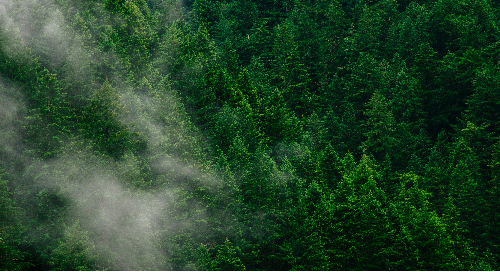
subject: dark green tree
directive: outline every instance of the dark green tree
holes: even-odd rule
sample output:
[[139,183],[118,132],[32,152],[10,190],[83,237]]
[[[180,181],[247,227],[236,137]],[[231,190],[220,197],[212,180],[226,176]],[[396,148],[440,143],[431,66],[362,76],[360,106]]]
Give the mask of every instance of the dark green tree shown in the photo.
[[273,49],[274,65],[273,73],[275,83],[279,90],[282,94],[287,106],[295,112],[300,117],[307,116],[312,113],[311,109],[314,105],[316,98],[313,92],[311,92],[311,79],[308,71],[300,55],[299,49],[294,32],[294,25],[288,24],[279,25],[276,32],[275,44]]
[[29,263],[27,253],[23,251],[21,246],[23,245],[22,233],[23,229],[21,225],[19,225],[20,217],[23,216],[22,211],[18,206],[17,208],[12,198],[12,194],[8,185],[8,181],[3,178],[3,171],[2,169],[0,173],[0,204],[1,208],[0,217],[0,267],[4,270],[28,270],[33,264]]
[[396,125],[394,118],[383,95],[377,92],[375,92],[367,105],[367,109],[365,113],[367,117],[365,125],[367,131],[366,135],[367,139],[362,145],[362,149],[365,154],[373,154],[379,161],[385,160],[386,154],[394,152],[398,140],[394,137]]
[[129,127],[125,126],[119,118],[123,118],[125,111],[119,96],[107,80],[93,97],[89,100],[89,104],[85,108],[82,116],[80,120],[80,127],[84,136],[92,141],[98,151],[117,159],[121,158],[126,152],[135,151],[134,149],[138,146],[139,142],[137,133],[132,132]]

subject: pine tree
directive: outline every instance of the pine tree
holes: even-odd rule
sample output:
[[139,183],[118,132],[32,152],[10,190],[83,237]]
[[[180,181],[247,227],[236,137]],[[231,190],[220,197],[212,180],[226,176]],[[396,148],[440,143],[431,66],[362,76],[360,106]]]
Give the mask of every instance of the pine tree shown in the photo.
[[134,148],[138,146],[139,140],[135,137],[139,136],[132,131],[118,119],[125,113],[124,107],[115,89],[114,89],[107,80],[93,97],[89,101],[89,105],[84,108],[83,115],[80,120],[80,125],[83,135],[94,143],[96,150],[117,159],[121,158],[126,152],[134,151]]
[[500,262],[499,256],[500,248],[500,242],[498,238],[499,233],[499,229],[500,215],[499,216],[500,208],[500,203],[498,200],[498,196],[500,193],[500,143],[497,142],[493,147],[491,163],[488,165],[492,172],[492,178],[487,182],[486,199],[485,208],[489,211],[488,220],[485,224],[488,232],[486,238],[488,242],[488,247],[494,257],[494,263],[491,264],[494,269],[499,266]]
[[311,112],[311,108],[314,104],[316,99],[314,94],[311,90],[311,79],[308,71],[300,55],[299,49],[294,32],[294,25],[284,24],[279,26],[276,33],[275,44],[273,49],[274,65],[274,80],[285,100],[287,106],[296,113],[299,117],[308,116]]
[[367,117],[366,123],[364,125],[368,132],[364,135],[368,138],[362,145],[363,152],[366,154],[373,154],[377,159],[381,161],[385,159],[385,155],[392,152],[398,143],[394,136],[395,132],[395,121],[393,116],[383,95],[377,92],[375,92],[367,105],[367,109],[365,113]]
[[90,239],[87,231],[83,231],[77,222],[76,222],[65,230],[64,237],[60,243],[51,253],[51,257],[55,270],[69,270],[74,269],[82,271],[83,270],[89,270],[97,268],[95,265],[95,260],[96,256],[94,252],[94,244]]
[[392,245],[387,248],[389,260],[388,266],[392,269],[416,270],[421,269],[431,270],[446,269],[456,269],[460,267],[460,263],[454,253],[453,246],[454,242],[446,231],[446,225],[430,207],[428,199],[429,193],[419,187],[419,183],[420,177],[411,173],[402,175],[397,194],[390,207],[390,221],[392,223],[390,236],[394,239],[391,243]]
[[28,269],[33,265],[27,261],[27,255],[21,248],[23,240],[21,236],[23,229],[18,223],[21,216],[23,216],[20,208],[16,206],[8,185],[8,181],[3,178],[3,170],[0,168],[0,207],[2,207],[0,214],[0,268],[7,270],[24,270]]
[[[201,257],[197,264],[198,267],[203,270],[216,271],[242,271],[246,270],[240,259],[237,255],[238,248],[234,248],[231,243],[227,238],[223,245],[217,245],[211,244],[208,249],[202,244],[198,250],[200,253]],[[211,253],[210,250],[214,251],[216,252]]]
[[29,116],[26,118],[28,122],[24,128],[26,137],[25,140],[35,153],[39,155],[43,158],[47,158],[56,156],[62,151],[61,148],[65,140],[75,128],[74,123],[75,117],[66,100],[66,95],[62,93],[57,76],[48,72],[45,68],[39,75],[36,82],[36,86],[31,95],[33,100],[30,106]]
[[388,230],[386,199],[385,193],[377,186],[380,176],[375,169],[372,161],[365,154],[357,166],[352,155],[347,154],[341,162],[342,166],[342,179],[335,190],[327,199],[325,207],[321,209],[319,220],[324,222],[317,231],[321,231],[325,250],[328,257],[329,269],[339,270],[385,269],[387,265],[385,249]]

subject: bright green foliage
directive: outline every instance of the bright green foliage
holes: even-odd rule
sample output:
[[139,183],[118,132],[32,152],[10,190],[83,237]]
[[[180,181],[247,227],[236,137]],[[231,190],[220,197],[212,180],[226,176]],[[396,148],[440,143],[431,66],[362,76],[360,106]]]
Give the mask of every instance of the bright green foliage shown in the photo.
[[327,209],[329,213],[328,217],[330,224],[325,226],[329,233],[328,238],[327,251],[331,265],[330,269],[341,270],[354,270],[373,269],[377,267],[386,267],[384,255],[384,249],[386,242],[387,227],[386,216],[386,198],[384,193],[377,185],[380,176],[373,168],[373,164],[368,157],[364,156],[357,167],[351,155],[346,155],[342,162],[343,166],[342,180],[331,197],[331,203]]
[[[469,241],[464,238],[465,230],[459,226],[459,222],[458,221],[459,215],[455,205],[452,197],[449,197],[446,206],[446,212],[442,218],[443,223],[446,224],[446,230],[449,235],[451,240],[455,241],[452,246],[454,254],[460,262],[459,269],[467,270],[476,269],[478,264],[475,260],[476,256],[475,255],[474,250],[470,245],[470,239]],[[476,267],[473,267],[475,263]],[[486,267],[489,264],[485,264]]]
[[[481,179],[478,161],[470,147],[465,144],[461,138],[452,146],[450,157],[450,182],[449,186],[450,192],[450,196],[454,198],[457,204],[460,215],[459,218],[464,227],[470,231],[466,237],[474,241],[478,244],[484,242],[480,238],[481,233],[485,233],[483,229],[485,225],[481,220],[486,220],[484,206],[479,203],[485,203],[483,192],[485,188],[477,181]],[[472,205],[473,202],[480,205]]]
[[103,45],[108,48],[114,46],[120,55],[124,62],[129,62],[129,68],[131,72],[137,75],[136,79],[145,75],[136,67],[145,66],[151,56],[151,48],[157,40],[150,24],[151,16],[145,0],[107,0],[105,4],[106,9],[120,17],[113,20],[116,25],[106,33],[101,39]]
[[430,209],[428,199],[428,193],[424,190],[419,188],[418,181],[421,178],[413,174],[406,174],[401,177],[401,182],[399,186],[398,191],[393,203],[390,207],[390,221],[394,224],[391,228],[390,236],[394,237],[393,244],[390,248],[389,266],[393,269],[403,269],[446,270],[456,268],[460,260],[455,256],[452,248],[453,244],[447,232],[445,223]]
[[[204,245],[202,244],[198,250],[201,252],[201,256],[200,260],[198,264],[198,268],[202,270],[217,271],[242,271],[246,270],[244,265],[241,262],[237,255],[237,249],[233,248],[232,244],[227,238],[223,245],[214,245],[216,244]],[[208,245],[210,247],[207,249]]]
[[239,104],[240,107],[245,108],[251,112],[252,118],[257,125],[262,117],[262,112],[261,100],[258,95],[250,80],[250,77],[247,69],[243,69],[238,76],[235,83],[234,90],[233,100],[235,104]]
[[0,3],[0,165],[5,171],[0,180],[0,269],[71,270],[498,270],[500,262],[500,184],[499,33],[500,4],[492,0],[184,0],[133,0],[55,1],[15,0]]

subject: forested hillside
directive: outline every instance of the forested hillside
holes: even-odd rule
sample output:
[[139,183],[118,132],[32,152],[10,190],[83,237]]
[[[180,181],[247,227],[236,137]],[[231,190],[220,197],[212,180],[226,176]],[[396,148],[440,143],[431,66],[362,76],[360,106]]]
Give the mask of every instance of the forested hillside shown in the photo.
[[0,2],[0,269],[9,270],[500,270],[500,3],[493,0],[47,0],[5,0]]

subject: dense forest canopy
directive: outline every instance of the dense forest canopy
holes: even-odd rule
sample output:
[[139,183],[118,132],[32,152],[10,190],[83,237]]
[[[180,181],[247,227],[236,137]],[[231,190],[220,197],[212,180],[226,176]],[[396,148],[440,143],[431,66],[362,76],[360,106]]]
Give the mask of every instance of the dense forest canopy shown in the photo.
[[0,268],[7,270],[443,270],[500,270],[500,3],[493,0],[23,0],[5,0],[0,2]]

